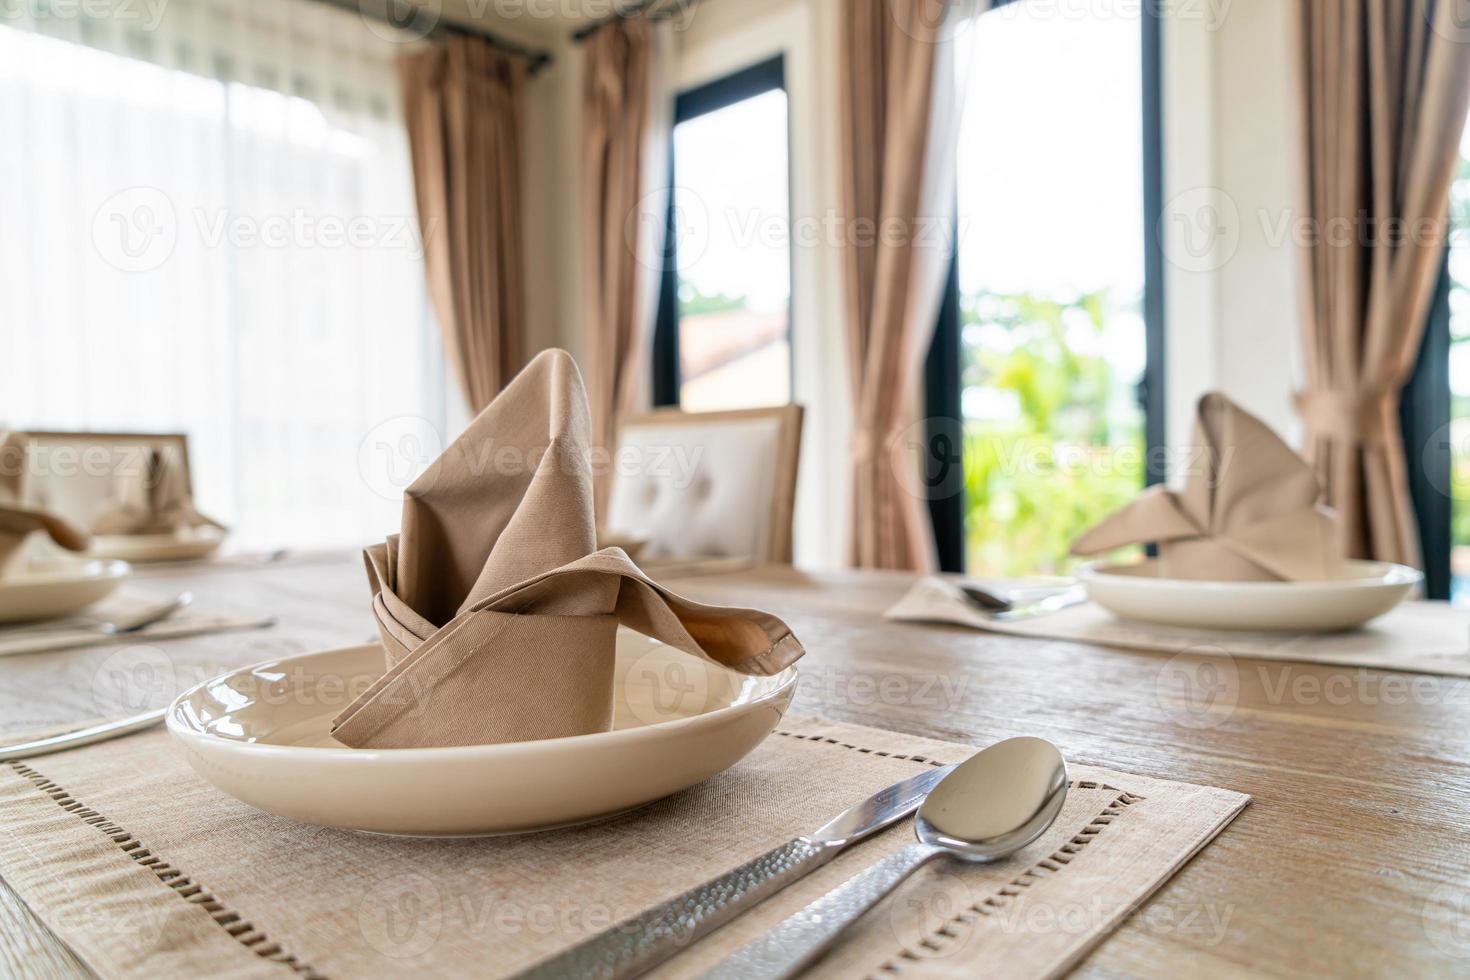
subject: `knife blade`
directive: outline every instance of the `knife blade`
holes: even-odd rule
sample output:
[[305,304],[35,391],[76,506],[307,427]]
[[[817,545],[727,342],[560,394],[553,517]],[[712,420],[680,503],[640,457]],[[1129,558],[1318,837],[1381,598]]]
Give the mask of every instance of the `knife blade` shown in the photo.
[[890,786],[842,813],[811,834],[798,837],[714,879],[618,924],[579,944],[516,975],[515,980],[550,980],[571,977],[622,980],[648,971],[737,916],[830,861],[839,852],[916,811],[931,789],[955,767],[951,765],[929,770]]
[[1085,603],[1088,599],[1088,594],[1084,586],[1074,586],[1026,605],[1016,606],[1001,612],[987,613],[987,618],[1002,622],[1011,622],[1024,620],[1046,615],[1077,605]]

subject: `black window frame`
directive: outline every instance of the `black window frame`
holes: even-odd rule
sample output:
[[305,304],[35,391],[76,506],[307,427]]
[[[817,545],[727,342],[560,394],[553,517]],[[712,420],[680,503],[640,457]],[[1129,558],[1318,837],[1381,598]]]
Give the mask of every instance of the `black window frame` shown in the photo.
[[[1145,485],[1162,483],[1167,478],[1164,261],[1160,227],[1163,210],[1162,42],[1159,3],[1141,4],[1142,161],[1144,248],[1144,285],[1143,310],[1146,350],[1145,371],[1136,393],[1145,417]],[[953,442],[963,432],[961,315],[958,264],[958,236],[956,246],[925,369],[925,402],[928,421],[927,441],[935,459],[963,461],[963,446]],[[966,508],[963,480],[943,480],[941,484],[958,488],[953,493],[932,495],[929,502],[939,567],[946,572],[965,572]],[[1013,3],[1026,0],[995,0],[990,10]]]
[[[675,208],[675,153],[671,137],[667,164],[669,192],[666,210],[665,237],[658,306],[653,337],[652,372],[653,403],[661,407],[677,407],[680,403],[681,378],[680,374],[677,227]],[[772,91],[787,92],[784,54],[779,54],[748,67],[680,93],[675,98],[673,127],[680,124]],[[792,155],[790,114],[787,116],[788,198],[791,193],[790,175]],[[788,301],[788,337],[795,336],[794,295]],[[788,247],[788,264],[794,260]],[[788,380],[794,392],[794,376]],[[794,284],[794,269],[790,281]]]
[[1428,599],[1449,600],[1452,593],[1452,546],[1453,500],[1451,480],[1452,452],[1450,429],[1453,408],[1449,374],[1451,339],[1450,293],[1452,288],[1447,247],[1414,370],[1402,394],[1400,404],[1400,422],[1411,501],[1416,515],[1425,577],[1424,592]]

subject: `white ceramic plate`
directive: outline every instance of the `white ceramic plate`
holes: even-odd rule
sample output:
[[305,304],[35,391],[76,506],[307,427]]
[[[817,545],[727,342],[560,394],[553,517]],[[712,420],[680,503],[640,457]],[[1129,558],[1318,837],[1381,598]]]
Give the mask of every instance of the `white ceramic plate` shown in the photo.
[[212,526],[205,525],[164,534],[122,535],[94,535],[89,555],[99,558],[116,559],[132,562],[185,561],[202,559],[214,553],[225,540],[226,532]]
[[0,581],[0,623],[20,622],[56,618],[80,611],[114,592],[130,574],[129,566],[123,561],[59,559],[32,563]]
[[1166,625],[1206,629],[1262,631],[1327,632],[1352,629],[1390,611],[1408,596],[1423,577],[1417,570],[1396,564],[1362,561],[1348,562],[1342,579],[1310,582],[1219,582],[1160,578],[1156,560],[1127,564],[1090,563],[1079,568],[1078,577],[1086,586],[1090,600],[1121,617]]
[[418,749],[351,749],[330,739],[330,720],[384,671],[383,652],[376,644],[296,656],[225,674],[182,694],[168,711],[167,724],[196,771],[224,792],[259,809],[316,825],[412,836],[462,836],[518,833],[579,823],[635,808],[701,782],[738,762],[770,734],[786,711],[797,685],[795,667],[769,678],[742,676],[623,629],[618,635],[613,732],[498,745]]

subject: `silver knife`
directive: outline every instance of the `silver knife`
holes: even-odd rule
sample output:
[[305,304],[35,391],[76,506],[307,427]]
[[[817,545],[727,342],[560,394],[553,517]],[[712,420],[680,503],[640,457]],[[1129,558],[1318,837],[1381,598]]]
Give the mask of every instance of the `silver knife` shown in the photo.
[[1034,602],[1025,605],[1015,606],[1005,611],[986,613],[987,618],[1002,622],[1020,621],[1047,615],[1067,608],[1085,603],[1088,599],[1086,588],[1082,586],[1073,586],[1063,591],[1052,594]]
[[0,745],[0,762],[24,759],[58,752],[116,738],[150,728],[164,721],[167,709],[156,709],[124,719],[73,730],[36,740],[7,745]]
[[567,977],[620,980],[645,973],[745,911],[830,861],[838,852],[915,812],[929,792],[955,766],[947,766],[930,770],[893,785],[844,812],[818,830],[776,848],[723,875],[622,922],[548,960],[517,974],[513,980],[560,980]]

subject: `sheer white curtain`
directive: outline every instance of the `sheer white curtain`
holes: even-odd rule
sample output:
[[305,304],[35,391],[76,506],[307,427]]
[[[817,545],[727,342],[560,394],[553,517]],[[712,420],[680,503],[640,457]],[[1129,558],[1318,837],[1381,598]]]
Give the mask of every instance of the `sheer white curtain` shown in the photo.
[[169,0],[164,4],[133,1],[93,18],[98,4],[8,6],[0,23],[0,424],[28,428],[183,431],[190,435],[196,495],[202,508],[232,525],[240,547],[356,545],[396,526],[400,485],[444,430],[444,371],[428,306],[393,59],[403,47],[388,29],[310,0]]

